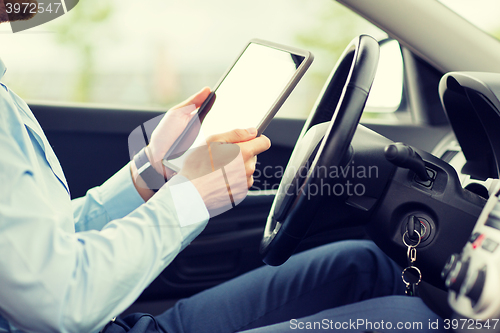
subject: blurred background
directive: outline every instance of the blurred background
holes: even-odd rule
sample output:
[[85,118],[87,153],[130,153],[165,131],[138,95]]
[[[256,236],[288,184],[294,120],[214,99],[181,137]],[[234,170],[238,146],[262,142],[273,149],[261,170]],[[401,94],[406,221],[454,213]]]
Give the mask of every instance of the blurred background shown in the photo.
[[[307,49],[315,55],[315,61],[306,75],[277,116],[304,119],[309,112],[325,80],[343,50],[352,38],[364,32],[382,40],[387,37],[384,33],[349,10],[332,0],[256,0],[252,1],[202,0],[150,0],[141,2],[125,0],[81,0],[74,10],[47,24],[13,35],[8,24],[0,24],[0,54],[8,69],[2,81],[23,98],[29,101],[57,103],[88,103],[131,108],[168,108],[205,86],[213,87],[250,38],[259,38]],[[441,0],[447,5],[481,28],[500,38],[500,0]],[[384,112],[396,110],[401,99],[401,85],[396,84],[392,89],[396,95],[395,102],[386,96],[379,96],[379,101],[374,101]],[[396,81],[387,78],[377,84],[384,91]],[[396,73],[402,82],[402,70]],[[398,64],[389,57],[387,62]]]

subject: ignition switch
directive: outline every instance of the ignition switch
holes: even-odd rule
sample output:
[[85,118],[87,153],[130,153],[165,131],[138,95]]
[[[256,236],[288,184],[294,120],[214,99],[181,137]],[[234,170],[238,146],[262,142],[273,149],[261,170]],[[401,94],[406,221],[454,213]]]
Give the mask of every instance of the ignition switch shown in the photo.
[[431,225],[427,219],[420,216],[410,215],[404,225],[403,230],[403,234],[405,234],[405,240],[410,244],[415,244],[419,242],[419,236],[420,238],[420,243],[425,242],[429,238],[431,229]]

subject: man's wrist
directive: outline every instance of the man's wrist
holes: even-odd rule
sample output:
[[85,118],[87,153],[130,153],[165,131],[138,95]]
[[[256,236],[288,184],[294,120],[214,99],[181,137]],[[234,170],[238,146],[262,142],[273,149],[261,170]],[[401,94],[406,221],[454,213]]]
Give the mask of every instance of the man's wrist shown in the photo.
[[140,150],[134,157],[134,161],[137,171],[138,176],[140,177],[147,188],[155,192],[165,184],[166,180],[163,174],[158,172],[153,166],[147,153],[147,147]]
[[147,188],[155,192],[165,184],[170,179],[177,174],[177,168],[172,164],[166,161],[159,161],[157,162],[153,160],[149,147],[144,148],[134,156],[134,163],[137,170],[137,174],[141,177]]
[[162,168],[164,177],[167,181],[169,180],[176,175],[177,175],[180,170],[175,165],[171,163],[166,160],[162,160]]

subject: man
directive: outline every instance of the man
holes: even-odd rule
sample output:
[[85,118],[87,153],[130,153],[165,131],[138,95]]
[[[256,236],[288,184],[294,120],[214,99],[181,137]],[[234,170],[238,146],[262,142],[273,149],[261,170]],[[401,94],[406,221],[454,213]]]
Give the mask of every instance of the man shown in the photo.
[[[427,321],[439,319],[417,299],[401,296],[404,290],[399,268],[372,243],[365,241],[347,241],[326,246],[294,256],[280,268],[265,267],[177,303],[174,308],[155,318],[144,314],[135,314],[122,319],[109,321],[129,306],[174,257],[202,231],[210,215],[221,209],[220,194],[228,189],[214,186],[205,170],[207,161],[196,157],[204,152],[194,151],[190,156],[191,162],[156,193],[145,187],[134,160],[101,186],[90,190],[85,197],[70,201],[64,174],[42,130],[26,104],[4,85],[0,85],[0,96],[0,219],[0,332],[94,332],[103,329],[105,333],[124,332],[231,332],[252,329],[264,332],[283,332],[302,329],[315,330],[334,329],[339,322],[342,329],[356,331],[370,330],[370,326],[352,326],[352,321],[363,320],[380,325],[380,321],[420,321],[427,329]],[[188,122],[192,110],[200,106],[210,92],[204,89],[172,109],[156,128],[145,154],[156,170],[164,173],[158,162],[177,137],[171,134]],[[238,143],[243,161],[246,189],[251,184],[256,155],[270,147],[270,141],[263,136],[256,138],[255,129],[233,131],[213,137],[208,141]],[[8,21],[7,16],[0,0],[0,21]],[[187,203],[191,209],[180,211],[175,203]],[[0,80],[5,72],[5,65],[0,62]],[[236,164],[227,171],[239,173]]]
[[[67,185],[61,168],[43,132],[25,103],[5,86],[0,85],[0,145],[2,149],[0,160],[0,213],[1,247],[5,255],[0,260],[1,271],[0,313],[18,328],[35,331],[56,331],[67,325],[77,327],[84,331],[91,331],[102,326],[113,317],[128,307],[177,254],[202,231],[213,211],[220,209],[219,194],[228,192],[226,187],[218,187],[209,179],[197,177],[198,165],[192,168],[188,165],[156,193],[146,188],[139,188],[135,162],[131,162],[100,187],[90,190],[85,197],[70,201]],[[212,137],[211,141],[228,142],[239,142],[248,175],[244,182],[245,186],[252,183],[251,174],[255,166],[255,155],[269,148],[269,140],[263,136],[256,138],[256,130],[238,130]],[[205,89],[184,103],[199,106],[210,91]],[[187,210],[182,212],[176,210],[175,200],[186,204]],[[154,136],[171,128],[161,123],[155,131]],[[5,65],[0,61],[0,77],[5,71]],[[192,182],[186,181],[184,174],[193,175]],[[175,113],[183,108],[175,108],[169,112]],[[29,313],[29,320],[24,316]]]
[[[200,163],[186,163],[180,174],[174,177],[156,193],[140,185],[141,177],[137,172],[136,161],[131,162],[100,187],[90,190],[86,196],[71,202],[64,174],[51,147],[38,123],[24,101],[2,84],[0,88],[0,144],[2,152],[0,159],[0,229],[2,233],[0,244],[4,254],[0,262],[1,278],[0,331],[19,329],[38,332],[47,331],[92,331],[100,329],[112,318],[128,307],[177,254],[201,232],[211,216],[225,204],[219,197],[227,192],[226,186],[220,186],[202,170],[207,160],[197,158],[198,151],[193,152],[191,159]],[[155,167],[176,139],[172,134],[183,130],[192,115],[192,111],[200,106],[211,91],[205,88],[181,104],[173,108],[156,128],[147,150],[147,157]],[[269,148],[271,142],[264,136],[256,138],[256,129],[233,131],[209,138],[211,142],[239,143],[244,189],[232,186],[233,197],[246,192],[251,185],[256,155]],[[12,3],[2,1],[0,8],[0,21],[30,18],[22,15],[11,16],[7,13]],[[238,166],[227,165],[224,169],[228,175],[233,169],[239,173]],[[0,61],[0,80],[6,70],[5,65]]]

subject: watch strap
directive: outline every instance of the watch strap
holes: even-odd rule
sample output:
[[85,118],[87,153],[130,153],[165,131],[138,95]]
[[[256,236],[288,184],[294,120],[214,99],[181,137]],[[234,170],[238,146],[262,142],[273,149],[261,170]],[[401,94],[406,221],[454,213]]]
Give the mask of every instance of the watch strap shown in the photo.
[[155,170],[149,161],[146,152],[144,148],[139,151],[139,153],[134,156],[134,162],[138,171],[138,173],[145,183],[147,187],[155,192],[159,190],[166,182],[165,178]]

